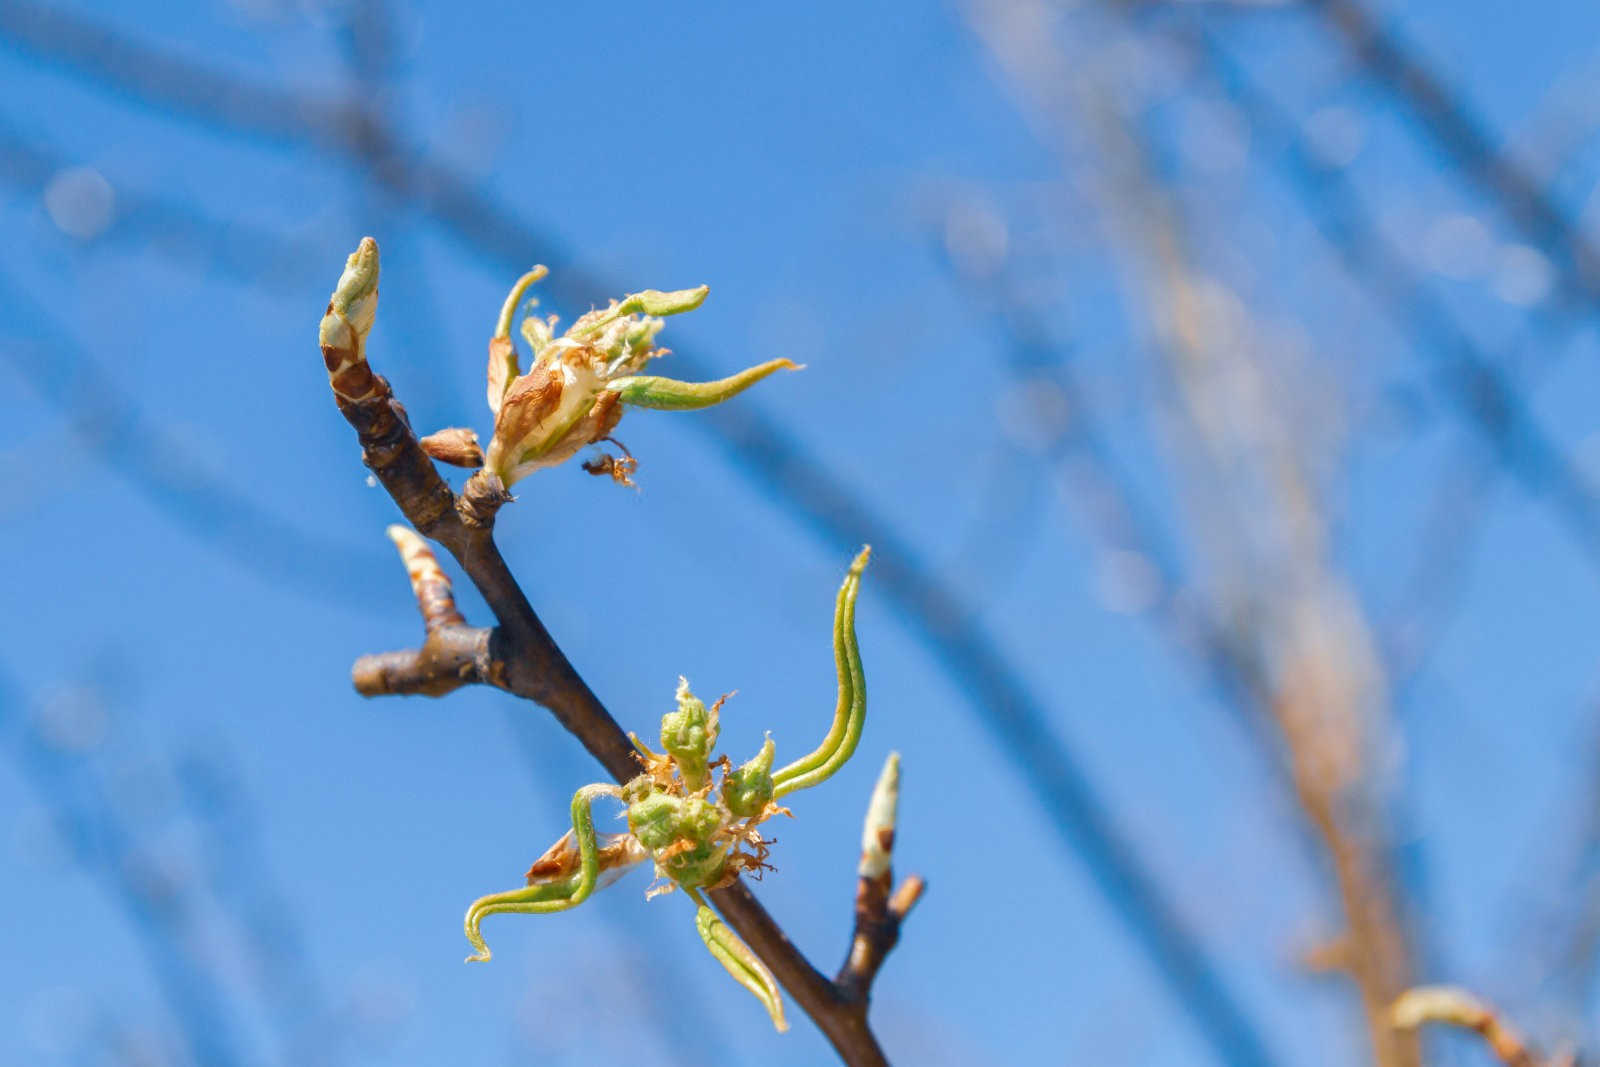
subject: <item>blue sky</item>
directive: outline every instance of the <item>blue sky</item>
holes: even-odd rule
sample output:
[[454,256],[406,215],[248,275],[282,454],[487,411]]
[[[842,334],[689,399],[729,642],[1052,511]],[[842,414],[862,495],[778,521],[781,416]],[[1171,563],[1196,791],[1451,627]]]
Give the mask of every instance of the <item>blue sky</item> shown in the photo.
[[[639,874],[565,915],[488,922],[494,962],[465,968],[459,915],[476,895],[507,887],[562,829],[571,793],[600,773],[545,714],[498,692],[368,702],[350,692],[349,662],[420,638],[404,575],[382,530],[395,516],[330,401],[312,334],[345,254],[370,233],[384,251],[383,295],[370,353],[421,428],[488,425],[481,379],[486,333],[519,267],[548,263],[564,319],[628,290],[710,285],[710,300],[662,334],[696,371],[720,373],[780,355],[807,364],[737,399],[876,513],[871,530],[825,529],[709,415],[635,412],[618,431],[641,463],[636,494],[563,467],[529,479],[500,520],[500,543],[551,631],[627,729],[651,731],[681,673],[704,695],[739,690],[724,712],[725,748],[741,759],[771,729],[782,753],[812,744],[832,706],[831,595],[859,541],[897,547],[962,598],[1250,1017],[1282,1063],[1350,1064],[1363,1052],[1351,998],[1295,963],[1335,922],[1325,878],[1252,735],[1141,606],[1138,561],[1107,551],[1066,458],[1040,446],[1037,380],[1006,341],[1001,288],[1013,285],[1073,365],[1122,469],[1198,573],[1207,554],[1183,532],[1196,501],[1164,428],[1151,313],[1097,187],[1108,173],[1081,114],[1061,127],[977,28],[991,8],[904,4],[784,6],[387,5],[388,60],[362,61],[348,6],[262,2],[60,8],[244,81],[342,101],[359,75],[417,151],[461,174],[540,241],[492,254],[428,208],[381,190],[367,167],[289,134],[228,129],[193,105],[139,97],[107,62],[91,77],[16,41],[15,12],[0,23],[0,140],[12,177],[0,187],[0,396],[6,396],[0,546],[10,561],[0,723],[2,1061],[131,1062],[135,1046],[173,1050],[190,1018],[216,1063],[700,1062],[818,1063],[828,1050],[805,1020],[782,1038],[701,949],[681,899],[645,900]],[[1150,136],[1155,170],[1187,212],[1201,269],[1270,330],[1298,437],[1322,459],[1333,558],[1380,632],[1405,622],[1417,560],[1463,542],[1456,601],[1420,669],[1395,685],[1382,777],[1414,859],[1429,979],[1460,981],[1544,1021],[1540,925],[1580,875],[1593,802],[1596,567],[1544,497],[1495,472],[1472,522],[1419,547],[1433,489],[1481,455],[1441,390],[1424,340],[1385,314],[1318,233],[1279,145],[1173,49],[1171,31],[1196,19],[1300,128],[1348,149],[1341,170],[1430,293],[1480,347],[1512,366],[1534,415],[1586,473],[1597,463],[1593,320],[1559,307],[1540,254],[1307,15],[1188,4],[1137,23],[1084,4],[1047,14],[1040,42]],[[830,972],[845,952],[860,815],[885,754],[905,760],[898,867],[931,883],[877,987],[872,1017],[896,1063],[1204,1063],[1212,1054],[985,721],[992,711],[867,571],[858,621],[872,703],[859,756],[827,787],[800,795],[758,893],[806,953]],[[1424,4],[1383,13],[1587,225],[1600,155],[1590,131],[1596,13],[1582,4]]]

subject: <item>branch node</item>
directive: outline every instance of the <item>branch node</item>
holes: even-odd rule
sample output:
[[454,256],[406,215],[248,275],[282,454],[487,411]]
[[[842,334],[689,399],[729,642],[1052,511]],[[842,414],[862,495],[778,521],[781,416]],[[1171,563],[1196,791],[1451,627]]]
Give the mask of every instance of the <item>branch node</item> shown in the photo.
[[469,527],[484,529],[492,528],[498,510],[513,499],[498,475],[489,470],[481,470],[468,480],[455,504],[462,521]]

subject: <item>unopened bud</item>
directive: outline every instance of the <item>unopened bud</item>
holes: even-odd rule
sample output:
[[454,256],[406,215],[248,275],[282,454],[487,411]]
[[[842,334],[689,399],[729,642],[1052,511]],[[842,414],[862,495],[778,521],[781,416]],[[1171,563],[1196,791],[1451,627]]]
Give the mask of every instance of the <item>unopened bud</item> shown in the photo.
[[692,792],[705,785],[708,763],[719,733],[718,717],[715,711],[708,711],[704,703],[693,695],[685,678],[681,677],[677,692],[678,711],[663,715],[660,740],[664,748],[678,763],[686,788]]
[[370,237],[364,237],[356,251],[349,256],[344,270],[335,288],[319,329],[319,340],[332,387],[337,394],[349,400],[358,400],[367,396],[373,387],[373,377],[366,363],[364,349],[366,339],[374,324],[378,300],[379,256],[377,243]]
[[419,443],[425,452],[438,461],[462,468],[475,469],[482,466],[484,458],[476,433],[470,429],[455,427],[438,431],[421,438]]
[[900,758],[898,753],[890,753],[872,794],[863,828],[862,851],[858,872],[860,877],[866,879],[879,878],[890,870],[895,833],[900,780]]
[[629,805],[627,818],[630,829],[643,846],[653,851],[666,848],[677,839],[683,802],[680,798],[656,791]]
[[761,815],[773,798],[774,786],[771,771],[776,748],[769,735],[758,754],[749,761],[727,775],[722,787],[722,794],[725,805],[732,814],[741,818],[751,818]]

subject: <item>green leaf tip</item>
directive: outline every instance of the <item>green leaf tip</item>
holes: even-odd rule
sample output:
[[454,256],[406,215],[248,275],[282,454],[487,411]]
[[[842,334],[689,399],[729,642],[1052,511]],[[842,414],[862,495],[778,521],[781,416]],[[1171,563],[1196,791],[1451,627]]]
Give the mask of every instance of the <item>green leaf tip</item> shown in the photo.
[[673,291],[646,290],[626,298],[621,306],[628,309],[627,313],[641,313],[652,316],[666,316],[688,312],[698,309],[704,302],[709,293],[709,286],[703,285],[692,289]]
[[734,979],[760,1001],[766,1009],[777,1031],[784,1032],[788,1030],[780,991],[771,973],[750,948],[704,903],[700,903],[697,910],[696,928],[713,957],[717,959]]
[[749,368],[734,375],[716,381],[700,383],[685,382],[659,376],[639,375],[619,378],[607,383],[606,388],[618,394],[623,403],[630,406],[663,410],[693,410],[713,406],[731,398],[780,370],[800,370],[803,366],[784,358],[778,358]]
[[493,338],[509,338],[511,333],[511,325],[528,289],[548,275],[548,269],[542,265],[536,265],[517,280],[514,284],[505,300],[496,324]]
[[852,562],[837,595],[834,622],[834,645],[838,691],[835,713],[829,731],[817,749],[774,773],[775,798],[821,783],[838,771],[852,756],[860,740],[866,712],[866,692],[855,628],[855,607],[862,574],[870,558],[870,546],[864,546]]

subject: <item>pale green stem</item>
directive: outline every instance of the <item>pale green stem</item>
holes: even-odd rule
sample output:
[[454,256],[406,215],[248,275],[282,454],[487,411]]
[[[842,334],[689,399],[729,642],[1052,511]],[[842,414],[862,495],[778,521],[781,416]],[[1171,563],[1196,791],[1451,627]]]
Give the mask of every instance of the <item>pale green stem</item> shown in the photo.
[[700,383],[685,382],[663,377],[642,375],[619,378],[607,383],[606,389],[619,394],[622,402],[630,406],[666,410],[692,410],[713,406],[734,396],[781,369],[801,369],[798,365],[787,359],[779,358],[750,368],[722,380]]
[[547,913],[566,910],[581,904],[592,893],[597,880],[599,867],[596,836],[593,824],[592,803],[598,796],[617,796],[620,792],[614,785],[590,785],[575,792],[571,808],[571,818],[580,857],[580,871],[568,878],[486,896],[474,902],[467,911],[464,924],[466,937],[477,951],[467,962],[481,962],[491,959],[491,953],[478,930],[481,920],[490,915],[504,913]]
[[816,750],[782,768],[773,775],[775,798],[822,782],[836,772],[852,755],[859,741],[865,717],[866,693],[854,623],[856,601],[862,572],[871,552],[868,545],[854,560],[838,594],[834,623],[834,644],[838,685],[838,695],[835,713],[829,732]]
[[514,284],[504,303],[496,324],[493,338],[510,338],[511,328],[516,312],[522,301],[527,290],[533,285],[548,275],[548,269],[542,265],[537,265],[518,279]]
[[697,890],[692,888],[685,890],[697,905],[696,929],[713,957],[718,960],[735,980],[755,996],[767,1010],[776,1029],[781,1033],[788,1029],[780,990],[770,971],[755,954],[712,910]]

